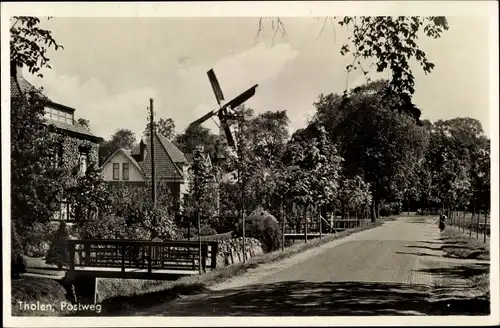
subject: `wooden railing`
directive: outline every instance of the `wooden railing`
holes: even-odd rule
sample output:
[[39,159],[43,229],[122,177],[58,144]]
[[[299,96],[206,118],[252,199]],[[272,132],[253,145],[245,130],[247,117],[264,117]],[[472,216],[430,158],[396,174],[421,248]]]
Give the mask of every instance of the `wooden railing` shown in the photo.
[[201,243],[201,260],[199,254],[200,244],[196,241],[161,241],[161,242],[138,240],[68,240],[69,262],[69,270],[73,271],[79,267],[120,268],[123,273],[127,269],[147,269],[149,274],[154,270],[185,270],[192,271],[197,270],[200,262],[203,270],[216,268],[216,260],[218,249],[218,243],[205,241]]

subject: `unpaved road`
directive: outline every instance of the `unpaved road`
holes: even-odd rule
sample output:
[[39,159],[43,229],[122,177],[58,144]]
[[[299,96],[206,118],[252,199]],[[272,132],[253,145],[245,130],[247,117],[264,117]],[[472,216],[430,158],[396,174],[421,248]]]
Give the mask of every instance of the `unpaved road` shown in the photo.
[[[215,286],[208,293],[192,296],[186,296],[164,304],[155,305],[135,315],[192,316],[310,316],[321,315],[328,316],[343,315],[434,315],[457,314],[489,314],[489,301],[478,297],[466,278],[488,271],[489,263],[483,261],[450,259],[445,257],[440,248],[443,244],[435,220],[430,218],[407,217],[385,223],[380,227],[360,232],[273,264],[261,266],[242,276]],[[433,295],[437,287],[441,287],[439,297]]]

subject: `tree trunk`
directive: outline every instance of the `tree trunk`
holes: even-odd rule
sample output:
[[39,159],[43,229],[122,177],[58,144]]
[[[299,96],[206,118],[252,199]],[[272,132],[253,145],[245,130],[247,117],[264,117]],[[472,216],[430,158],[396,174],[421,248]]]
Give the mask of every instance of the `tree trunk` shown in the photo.
[[408,196],[407,198],[407,213],[409,217],[410,215],[410,200]]
[[484,243],[486,243],[487,239],[487,218],[488,220],[487,215],[487,211],[485,211],[485,215],[484,228]]
[[[319,231],[320,239],[322,239],[322,226],[321,211],[319,211],[317,212],[319,227]],[[321,207],[320,208],[321,210]]]
[[376,220],[376,208],[375,201],[372,201],[371,212],[371,222],[375,222]]
[[308,205],[304,206],[304,239],[306,244],[307,242],[307,206]]
[[475,215],[475,207],[473,207],[473,209],[470,221],[469,228],[469,238],[473,237],[472,236],[472,229],[473,219]]
[[479,230],[480,216],[481,210],[479,209],[477,217],[476,230],[476,239],[480,238],[479,237]]
[[281,213],[282,231],[282,250],[284,250],[285,244],[285,216],[283,208],[283,200],[281,200]]

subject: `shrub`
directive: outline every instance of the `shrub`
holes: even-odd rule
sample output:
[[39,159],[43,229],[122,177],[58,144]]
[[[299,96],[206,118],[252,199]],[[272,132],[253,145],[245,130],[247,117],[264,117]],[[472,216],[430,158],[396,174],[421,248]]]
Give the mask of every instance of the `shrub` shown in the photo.
[[14,225],[12,222],[11,227],[11,277],[18,277],[22,273],[26,272],[26,263],[22,255],[22,245]]
[[[242,252],[243,248],[243,240],[242,236],[237,238],[223,240],[219,242],[219,252],[222,254],[228,254],[231,252]],[[258,240],[253,238],[245,237],[245,247],[248,251],[250,248],[263,247],[262,243]]]
[[[270,252],[281,248],[281,234],[278,221],[275,217],[266,211],[258,209],[245,219],[245,237],[255,238],[261,242],[265,252]],[[241,222],[236,226],[235,233],[238,237],[242,236],[242,226]]]
[[34,222],[31,226],[24,228],[22,232],[22,243],[24,246],[24,254],[30,257],[40,257],[45,256],[48,250],[53,236],[57,228],[58,227],[53,225],[55,224],[47,223]]
[[217,231],[211,227],[209,226],[202,226],[200,230],[200,235],[203,236],[209,236],[216,235],[217,233]]
[[218,241],[220,242],[228,240],[233,239],[233,233],[232,231],[230,232],[207,236],[202,236],[201,240],[202,239],[204,241]]
[[58,229],[55,233],[49,250],[47,254],[46,263],[51,264],[56,264],[60,268],[61,268],[68,263],[69,257],[67,245],[67,242],[69,238],[69,232],[65,222],[63,220],[60,224]]
[[383,204],[381,208],[380,209],[380,216],[382,216],[386,217],[392,215],[397,215],[401,213],[401,204],[397,202],[392,202],[394,203],[389,203]]

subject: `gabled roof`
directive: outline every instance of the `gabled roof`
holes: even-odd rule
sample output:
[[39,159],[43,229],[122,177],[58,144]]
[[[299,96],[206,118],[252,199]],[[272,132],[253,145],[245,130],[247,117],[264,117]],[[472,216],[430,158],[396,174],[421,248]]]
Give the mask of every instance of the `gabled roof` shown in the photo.
[[[155,174],[157,179],[162,179],[180,181],[186,180],[183,172],[176,163],[188,163],[183,153],[167,139],[159,134],[155,134],[156,136],[154,145],[155,157]],[[151,151],[146,152],[145,160],[138,163],[147,177],[151,177]],[[149,139],[147,144],[149,145]],[[150,146],[147,149],[149,150]]]
[[157,136],[174,162],[177,163],[188,163],[188,162],[183,152],[178,149],[172,142],[162,135],[161,134],[157,134]]
[[145,176],[144,172],[142,168],[132,156],[131,151],[126,149],[120,148],[118,148],[109,156],[101,166],[102,167],[103,167],[118,153],[123,153],[135,167]]

